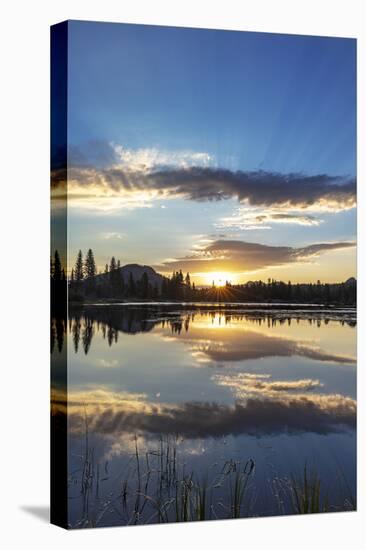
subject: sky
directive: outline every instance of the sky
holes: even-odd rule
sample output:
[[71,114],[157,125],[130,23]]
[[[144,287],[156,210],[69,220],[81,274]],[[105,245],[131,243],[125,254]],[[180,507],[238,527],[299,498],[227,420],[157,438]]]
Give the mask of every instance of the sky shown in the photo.
[[[113,254],[122,264],[135,263],[153,266],[159,272],[169,274],[174,270],[189,271],[196,284],[210,284],[212,280],[227,279],[234,283],[271,277],[283,280],[337,282],[356,275],[356,41],[351,39],[70,21],[68,26],[68,228],[71,266],[78,250],[93,249],[100,270]],[[55,139],[53,151],[53,162],[57,173],[56,149],[65,145]]]

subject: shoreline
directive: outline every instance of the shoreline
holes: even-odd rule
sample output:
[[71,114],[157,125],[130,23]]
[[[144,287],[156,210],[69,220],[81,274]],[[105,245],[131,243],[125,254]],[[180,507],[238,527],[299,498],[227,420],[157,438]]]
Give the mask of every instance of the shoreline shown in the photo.
[[153,306],[151,307],[177,306],[199,308],[208,308],[245,307],[249,309],[254,309],[258,308],[265,309],[307,309],[311,310],[318,308],[325,310],[343,310],[345,309],[355,311],[357,310],[357,304],[323,303],[282,302],[277,301],[273,302],[255,302],[251,301],[245,302],[234,302],[230,301],[212,302],[187,301],[159,300],[156,301],[148,300],[91,300],[89,301],[69,301],[67,305],[71,308],[78,308],[94,306]]

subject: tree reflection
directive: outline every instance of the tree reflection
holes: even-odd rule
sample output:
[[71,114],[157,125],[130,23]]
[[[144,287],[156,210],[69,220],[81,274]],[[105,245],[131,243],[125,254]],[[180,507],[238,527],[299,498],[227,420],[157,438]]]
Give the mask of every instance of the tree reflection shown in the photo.
[[[259,310],[238,311],[234,308],[210,308],[202,306],[189,310],[179,304],[179,310],[174,306],[146,306],[138,305],[122,307],[114,306],[89,306],[70,310],[69,327],[75,353],[79,351],[81,340],[84,353],[88,355],[95,332],[101,332],[102,336],[110,346],[117,343],[119,333],[134,335],[140,333],[149,332],[156,327],[164,328],[169,327],[172,334],[179,336],[189,333],[191,326],[195,321],[198,312],[200,321],[206,317],[208,325],[215,327],[227,326],[234,322],[245,321],[260,327],[265,323],[268,329],[300,322],[305,320],[310,326],[320,327],[328,325],[330,321],[337,322],[343,326],[356,327],[356,320],[348,315],[348,311],[306,311],[296,312],[276,310],[271,311]],[[58,351],[62,351],[66,329],[66,320],[61,317],[53,317],[51,323],[51,353],[54,353],[56,342]]]
[[84,322],[84,326],[82,332],[82,341],[83,349],[86,356],[88,352],[89,351],[94,332],[94,320],[89,318],[87,318]]

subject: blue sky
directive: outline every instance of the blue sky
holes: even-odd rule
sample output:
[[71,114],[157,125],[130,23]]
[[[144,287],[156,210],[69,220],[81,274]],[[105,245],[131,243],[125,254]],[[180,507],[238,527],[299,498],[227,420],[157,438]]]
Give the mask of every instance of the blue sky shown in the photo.
[[[170,272],[172,267],[197,267],[197,255],[209,257],[211,243],[239,241],[272,247],[292,247],[298,249],[321,243],[347,243],[328,251],[283,256],[276,250],[268,249],[274,264],[265,262],[260,266],[239,261],[230,244],[220,246],[220,256],[229,260],[219,265],[215,256],[215,269],[232,275],[233,280],[266,277],[270,271],[276,276],[327,279],[326,266],[343,264],[333,276],[345,277],[355,275],[355,249],[349,244],[355,240],[356,110],[356,40],[315,37],[71,21],[69,26],[68,75],[68,130],[70,178],[70,204],[69,217],[72,252],[92,246],[101,267],[113,253],[124,263],[135,261],[150,264]],[[196,196],[212,180],[216,188],[216,195]],[[211,270],[206,261],[199,273]],[[305,179],[294,178],[292,174],[301,174]],[[198,282],[204,282],[203,275],[197,275]]]

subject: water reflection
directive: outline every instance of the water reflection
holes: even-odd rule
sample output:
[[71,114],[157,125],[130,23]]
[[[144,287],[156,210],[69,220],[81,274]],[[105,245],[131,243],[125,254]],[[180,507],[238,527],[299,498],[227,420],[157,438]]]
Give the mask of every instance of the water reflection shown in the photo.
[[[93,390],[86,392],[69,392],[68,403],[69,426],[73,433],[83,433],[85,426],[85,404],[88,403],[88,427],[96,434],[112,434],[117,435],[136,432],[155,435],[176,433],[185,438],[195,438],[218,437],[244,434],[258,436],[283,433],[290,434],[298,434],[304,432],[320,434],[336,433],[355,428],[356,420],[356,403],[354,399],[336,394],[324,395],[308,393],[291,393],[291,387],[290,391],[263,392],[259,391],[246,398],[238,397],[232,406],[213,402],[187,402],[177,405],[149,402],[144,396]],[[239,386],[236,379],[227,378],[217,382],[234,387],[239,394],[245,388],[241,380]],[[55,403],[59,398],[55,395]]]
[[[343,326],[356,327],[355,311],[350,309],[327,311],[310,310],[281,312],[277,310],[269,311],[251,311],[244,313],[201,309],[192,312],[169,307],[112,307],[89,306],[84,309],[75,309],[70,312],[70,321],[72,338],[75,352],[78,352],[81,339],[84,353],[88,353],[96,330],[101,332],[109,346],[118,342],[118,333],[136,334],[152,331],[155,327],[164,329],[168,325],[173,336],[188,332],[198,315],[205,328],[217,328],[230,326],[234,322],[240,322],[244,321],[252,325],[261,327],[265,325],[269,328],[284,325],[290,327],[294,323],[298,324],[305,320],[311,326],[326,326],[331,322],[336,322]],[[277,350],[265,351],[266,345],[264,337],[261,342],[254,342],[251,335],[244,347],[248,357],[262,357],[266,355],[287,355],[295,353],[302,353],[300,349],[292,350],[283,342],[276,342],[280,345]],[[54,318],[51,324],[51,348],[52,352],[56,338],[59,350],[62,349],[66,323],[64,319]],[[231,351],[231,360],[245,358],[244,350]],[[211,347],[211,351],[205,350],[214,359],[220,359],[218,350]],[[309,350],[310,356],[313,352],[316,358],[323,359],[316,356],[316,350]],[[259,353],[253,349],[260,349],[264,350]],[[333,358],[324,356],[325,361]],[[283,350],[279,349],[283,343]],[[350,358],[344,358],[346,362]]]
[[[279,312],[263,313],[262,317],[248,313],[205,311],[178,311],[174,308],[114,307],[91,307],[74,313],[68,322],[75,354],[82,348],[85,355],[89,353],[94,335],[111,346],[118,343],[118,334],[135,335],[149,332],[159,338],[162,351],[169,342],[183,346],[174,352],[188,354],[199,365],[220,368],[225,367],[225,373],[210,374],[207,383],[216,388],[210,400],[190,400],[191,382],[187,388],[184,400],[170,399],[168,386],[166,390],[167,402],[156,402],[149,393],[118,391],[93,384],[93,375],[89,370],[88,391],[70,388],[68,397],[70,428],[75,431],[84,429],[85,404],[88,404],[89,425],[94,432],[103,434],[139,431],[154,434],[178,433],[187,438],[200,438],[244,434],[260,435],[309,432],[321,434],[333,433],[355,428],[356,416],[356,403],[353,397],[330,391],[318,377],[298,377],[294,379],[279,377],[278,373],[237,371],[230,369],[230,365],[259,364],[265,359],[302,357],[317,364],[324,362],[352,366],[356,360],[353,355],[325,349],[307,335],[305,323],[314,330],[329,326],[330,321],[334,326],[353,326],[354,321],[336,312],[333,318],[330,312],[325,320],[314,317],[313,312],[306,312],[293,318],[289,313],[278,318]],[[58,319],[52,323],[53,340],[57,340],[59,351],[62,347],[67,323]],[[105,368],[118,369],[118,357],[109,361],[103,357],[99,364]],[[121,349],[133,358],[125,340]],[[159,361],[151,349],[150,361]],[[140,365],[141,373],[145,371],[147,365]],[[145,387],[143,379],[139,386]]]
[[[255,503],[249,512],[240,508],[238,515],[263,515],[280,512],[271,492],[275,483],[312,462],[326,487],[335,487],[337,463],[342,463],[343,474],[355,494],[356,365],[355,344],[355,319],[353,311],[261,311],[257,310],[193,308],[174,306],[101,306],[80,308],[71,312],[69,319],[52,319],[51,344],[55,358],[69,350],[68,389],[56,385],[53,390],[53,414],[65,415],[67,411],[70,471],[74,472],[70,489],[70,523],[75,526],[89,522],[91,502],[96,510],[94,521],[102,525],[160,521],[150,499],[135,503],[142,491],[138,468],[143,467],[139,453],[146,455],[145,476],[158,476],[150,488],[149,499],[158,491],[165,503],[174,502],[170,491],[186,485],[186,475],[192,475],[194,491],[198,492],[203,476],[212,474],[211,486],[215,517],[229,517],[233,508],[221,506],[230,496],[230,487],[215,489],[217,481],[228,466],[234,476],[238,464],[253,460],[260,474],[255,481]],[[115,480],[125,478],[127,511],[116,511],[109,502],[111,493],[119,503],[121,496],[116,489]],[[283,513],[292,511],[288,495],[280,499]],[[172,477],[172,468],[180,471],[172,486],[166,481]],[[175,520],[174,512],[169,509],[167,522]],[[349,509],[342,499],[336,509]],[[89,489],[99,475],[101,479],[89,494]],[[105,517],[104,509],[110,510],[111,516]],[[267,479],[272,485],[268,495]],[[85,503],[86,495],[94,500]],[[85,472],[91,473],[86,483]]]

